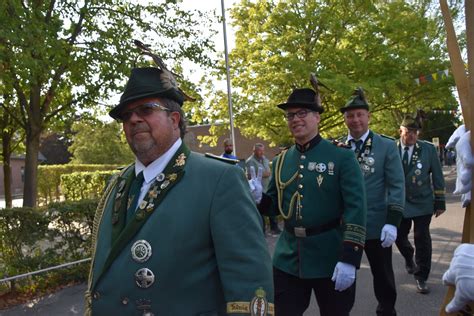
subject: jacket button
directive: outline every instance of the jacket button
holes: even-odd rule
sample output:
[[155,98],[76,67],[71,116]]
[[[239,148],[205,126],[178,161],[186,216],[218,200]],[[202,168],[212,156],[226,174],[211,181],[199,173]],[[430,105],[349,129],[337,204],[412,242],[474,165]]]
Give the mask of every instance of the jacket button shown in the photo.
[[305,155],[301,155],[300,159],[301,157],[301,161],[302,160],[306,159],[306,156]]
[[127,297],[123,297],[125,298],[122,298],[122,303],[123,305],[127,305],[129,303],[129,299]]
[[92,295],[92,297],[96,300],[97,300],[101,297],[100,296],[99,292],[95,291]]
[[304,177],[303,174],[299,174],[298,176],[300,179]]
[[299,184],[298,187],[298,189],[303,189],[303,185],[301,184]]
[[357,247],[356,245],[354,248],[355,251],[358,251],[359,249],[358,245]]
[[299,165],[300,170],[301,169],[304,169],[304,165]]

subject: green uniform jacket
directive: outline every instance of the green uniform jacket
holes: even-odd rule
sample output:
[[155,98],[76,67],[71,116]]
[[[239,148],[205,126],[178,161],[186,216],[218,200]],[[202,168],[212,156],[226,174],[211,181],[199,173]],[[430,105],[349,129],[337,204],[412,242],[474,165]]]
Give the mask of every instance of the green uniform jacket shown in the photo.
[[405,200],[404,177],[403,169],[400,156],[395,141],[389,138],[370,131],[366,139],[358,156],[360,167],[364,176],[365,188],[367,196],[367,240],[376,239],[380,239],[381,231],[382,227],[386,224],[391,224],[398,227],[402,219]]
[[[445,199],[445,183],[441,166],[436,149],[433,144],[423,141],[418,140],[415,144],[412,156],[408,166],[405,183],[406,199],[404,218],[411,218],[419,216],[433,214],[437,209],[446,210]],[[397,143],[400,147],[400,142],[398,139]]]
[[[273,315],[273,286],[271,260],[261,228],[261,219],[251,196],[247,182],[241,169],[236,166],[205,157],[189,151],[183,144],[163,172],[166,177],[156,181],[156,191],[151,188],[147,196],[155,198],[150,202],[141,204],[134,216],[128,223],[123,223],[124,216],[116,210],[121,208],[115,205],[128,195],[127,187],[134,176],[134,165],[128,168],[112,182],[99,206],[96,216],[93,235],[96,239],[88,291],[86,297],[90,313],[94,315],[142,315],[145,311],[164,316],[215,315],[250,315],[250,309],[266,309],[269,315]],[[145,240],[151,245],[152,256],[144,262],[138,262],[132,258],[132,245],[138,240]],[[136,271],[146,267],[155,275],[154,283],[146,289],[137,286]]]
[[[278,240],[273,257],[273,266],[285,272],[303,278],[326,278],[332,276],[336,262],[341,261],[349,263],[359,268],[365,237],[365,228],[366,206],[362,175],[352,152],[348,149],[335,146],[323,138],[317,145],[302,154],[293,146],[273,160],[272,175],[267,193],[272,199],[271,208],[278,214],[279,195],[278,182],[287,183],[286,187],[282,190],[281,205],[282,212],[285,217],[292,213],[285,222],[286,228],[291,230],[298,226],[309,228],[320,226],[341,218],[341,225],[328,231],[315,235],[304,237],[297,237],[285,229]],[[297,199],[300,199],[301,208],[298,213]]]

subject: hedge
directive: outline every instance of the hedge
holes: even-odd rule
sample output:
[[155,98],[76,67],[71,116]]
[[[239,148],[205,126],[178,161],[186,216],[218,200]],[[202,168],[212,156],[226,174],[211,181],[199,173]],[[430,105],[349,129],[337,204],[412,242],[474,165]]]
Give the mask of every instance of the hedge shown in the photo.
[[60,188],[65,200],[72,201],[87,199],[99,199],[104,190],[107,182],[113,174],[119,172],[115,170],[113,171],[82,172],[76,172],[69,174],[65,174],[60,177],[61,181]]
[[[98,200],[82,200],[84,201],[62,202],[51,203],[48,207],[32,208],[14,208],[0,210],[0,278],[4,278],[38,270],[57,265],[90,257],[91,246],[90,241],[94,215]],[[86,281],[89,264],[83,263],[69,268],[56,270],[17,280],[8,284],[0,284],[0,295],[11,291],[27,293],[37,292],[71,282]]]
[[116,165],[108,165],[100,164],[102,165],[84,164],[65,164],[63,165],[40,165],[38,168],[38,181],[37,185],[38,193],[38,201],[42,204],[47,204],[54,201],[60,201],[62,193],[61,190],[61,175],[70,174],[76,172],[89,172],[111,170],[117,170],[118,166]]

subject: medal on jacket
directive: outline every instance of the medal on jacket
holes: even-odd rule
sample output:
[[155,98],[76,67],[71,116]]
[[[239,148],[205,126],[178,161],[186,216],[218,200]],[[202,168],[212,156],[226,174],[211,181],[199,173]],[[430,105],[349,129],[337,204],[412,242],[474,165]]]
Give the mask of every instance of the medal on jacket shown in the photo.
[[148,261],[152,254],[152,248],[150,244],[150,243],[145,240],[138,240],[132,245],[131,250],[132,258],[135,262],[142,263]]
[[320,173],[316,179],[317,179],[318,186],[320,187],[324,179],[324,178]]
[[268,304],[265,291],[261,287],[256,290],[255,295],[250,304],[250,312],[251,316],[263,316],[267,315],[268,311]]

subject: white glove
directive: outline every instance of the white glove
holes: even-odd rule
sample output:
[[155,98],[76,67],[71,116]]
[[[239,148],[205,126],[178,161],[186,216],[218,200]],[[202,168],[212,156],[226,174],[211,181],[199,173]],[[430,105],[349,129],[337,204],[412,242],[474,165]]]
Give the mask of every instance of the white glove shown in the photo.
[[455,285],[456,288],[454,296],[450,303],[446,307],[445,309],[447,313],[452,313],[461,310],[465,305],[471,301],[474,301],[474,244],[460,244],[455,251],[449,269],[444,274],[442,279],[444,284]]
[[353,265],[346,263],[342,262],[338,262],[335,267],[333,275],[331,280],[335,282],[335,290],[342,292],[348,288],[354,283],[355,279],[355,273],[356,269]]
[[263,189],[262,184],[262,180],[263,168],[259,167],[258,169],[258,173],[256,176],[255,171],[255,169],[252,165],[250,168],[250,173],[251,179],[249,180],[248,181],[250,188],[251,193],[254,200],[257,204],[259,204],[262,198],[262,193]]
[[392,245],[395,241],[397,237],[397,228],[393,225],[389,224],[385,224],[382,229],[381,234],[380,240],[382,241],[382,247],[385,248],[392,246]]

